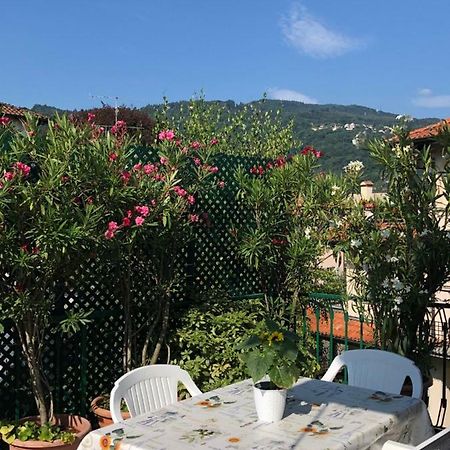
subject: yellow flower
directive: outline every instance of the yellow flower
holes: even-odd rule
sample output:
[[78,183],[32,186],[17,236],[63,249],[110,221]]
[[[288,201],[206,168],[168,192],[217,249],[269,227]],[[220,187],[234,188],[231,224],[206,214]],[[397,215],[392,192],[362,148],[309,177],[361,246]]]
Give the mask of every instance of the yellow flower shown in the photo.
[[268,339],[270,346],[272,343],[273,342],[282,342],[284,339],[284,337],[282,333],[280,332],[275,332],[272,332]]

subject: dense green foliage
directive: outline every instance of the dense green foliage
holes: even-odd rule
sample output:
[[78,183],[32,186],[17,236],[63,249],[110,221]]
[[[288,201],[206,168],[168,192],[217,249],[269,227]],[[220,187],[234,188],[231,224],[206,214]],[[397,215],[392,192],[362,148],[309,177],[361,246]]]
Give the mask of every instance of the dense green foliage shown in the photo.
[[[258,101],[247,104],[240,104],[230,101],[212,101],[206,103],[234,114],[244,114],[250,108],[261,110],[263,114],[273,111],[279,111],[279,119],[283,126],[293,122],[293,136],[295,140],[314,147],[324,152],[324,156],[321,161],[321,169],[339,173],[350,160],[361,160],[365,166],[364,178],[377,182],[377,188],[384,188],[385,184],[380,182],[379,167],[375,160],[371,159],[369,153],[356,147],[352,142],[358,133],[365,133],[366,137],[383,137],[387,131],[386,127],[392,127],[396,121],[396,114],[384,112],[358,105],[328,105],[306,104],[300,102],[273,100]],[[189,107],[189,101],[169,103],[171,116],[176,117],[185,114]],[[45,105],[35,105],[32,110],[46,114],[53,114],[58,109]],[[140,108],[152,117],[156,116],[162,105],[148,105]],[[420,127],[437,122],[436,118],[413,120],[411,127]],[[343,128],[345,124],[351,125],[355,124],[354,129],[348,130]]]
[[368,314],[374,322],[377,342],[382,348],[402,354],[415,361],[425,372],[429,367],[429,356],[435,342],[430,324],[426,319],[429,305],[446,282],[450,280],[450,231],[449,189],[450,133],[448,128],[444,129],[434,153],[429,147],[417,147],[408,139],[408,131],[404,128],[397,127],[397,142],[377,140],[370,143],[370,154],[383,166],[388,182],[388,190],[386,199],[373,203],[369,211],[363,207],[353,209],[349,217],[343,218],[341,236],[345,237],[338,246],[345,251],[347,259],[352,265],[352,275],[356,292],[361,302],[361,311]]
[[235,348],[235,343],[241,339],[248,331],[254,329],[262,317],[262,310],[260,302],[251,300],[239,301],[215,298],[207,303],[191,308],[184,314],[180,324],[171,340],[171,347],[174,351],[172,362],[187,370],[202,391],[207,391],[245,379],[246,375],[243,363],[239,358],[239,353]]

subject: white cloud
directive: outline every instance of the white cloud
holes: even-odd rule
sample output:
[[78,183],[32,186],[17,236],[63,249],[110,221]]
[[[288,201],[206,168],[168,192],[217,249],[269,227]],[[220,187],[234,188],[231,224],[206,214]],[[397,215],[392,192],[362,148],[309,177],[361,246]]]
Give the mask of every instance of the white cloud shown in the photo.
[[293,90],[287,89],[269,88],[267,91],[268,96],[270,99],[291,101],[295,101],[310,104],[318,104],[318,100],[314,98],[308,96],[300,92]]
[[360,40],[348,37],[336,31],[331,30],[310,14],[307,9],[298,3],[293,8],[288,17],[284,17],[281,24],[283,34],[288,43],[302,53],[317,58],[326,58],[338,56],[362,46],[362,41]]
[[450,95],[435,95],[432,90],[428,88],[419,89],[417,97],[413,98],[413,104],[423,107],[428,108],[446,108],[450,107]]

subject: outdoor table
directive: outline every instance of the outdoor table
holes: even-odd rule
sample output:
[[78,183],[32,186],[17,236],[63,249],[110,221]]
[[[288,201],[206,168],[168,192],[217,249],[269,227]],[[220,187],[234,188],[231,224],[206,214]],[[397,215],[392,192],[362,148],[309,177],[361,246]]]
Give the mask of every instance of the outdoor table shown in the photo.
[[434,434],[425,404],[419,399],[369,390],[336,383],[300,378],[295,386],[289,390],[284,418],[277,423],[263,423],[257,420],[253,395],[253,383],[248,380],[231,385],[184,400],[153,412],[144,414],[91,432],[81,441],[80,450],[125,450],[165,449],[169,450],[198,448],[219,450],[224,449],[284,450],[289,449],[325,450],[338,449],[380,449],[385,441],[390,440],[415,445]]

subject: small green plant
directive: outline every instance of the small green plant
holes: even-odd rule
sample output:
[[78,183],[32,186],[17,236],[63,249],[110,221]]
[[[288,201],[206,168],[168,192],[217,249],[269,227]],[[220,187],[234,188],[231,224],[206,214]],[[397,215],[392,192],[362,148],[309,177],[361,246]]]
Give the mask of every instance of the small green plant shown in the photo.
[[235,347],[235,343],[250,330],[255,330],[261,316],[260,312],[262,309],[259,301],[232,301],[224,299],[219,302],[193,307],[185,314],[181,324],[172,339],[171,346],[175,353],[172,362],[187,370],[202,391],[207,391],[246,379],[246,374],[244,366]]
[[61,429],[61,427],[47,423],[39,426],[36,422],[28,421],[21,423],[0,423],[0,431],[1,439],[7,443],[10,444],[17,439],[21,441],[31,441],[29,440],[52,442],[56,440],[60,440],[65,444],[72,444],[75,440],[75,433],[71,431]]
[[308,351],[301,343],[298,335],[280,327],[273,321],[267,319],[259,324],[257,333],[252,334],[237,346],[237,350],[243,350],[241,358],[245,365],[248,373],[252,378],[255,383],[261,380],[263,377],[268,376],[273,388],[290,388],[297,380],[301,375],[310,374],[315,370],[315,363]]

